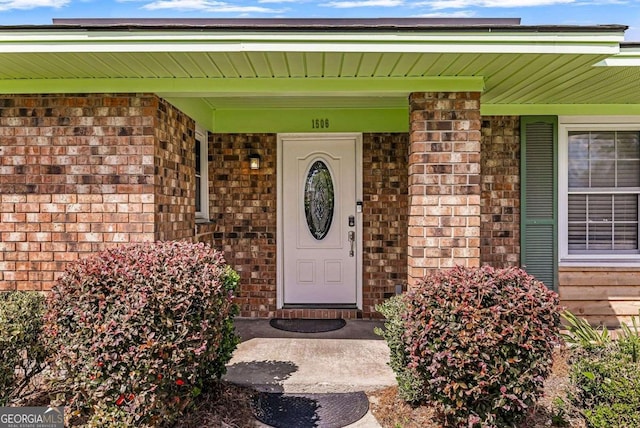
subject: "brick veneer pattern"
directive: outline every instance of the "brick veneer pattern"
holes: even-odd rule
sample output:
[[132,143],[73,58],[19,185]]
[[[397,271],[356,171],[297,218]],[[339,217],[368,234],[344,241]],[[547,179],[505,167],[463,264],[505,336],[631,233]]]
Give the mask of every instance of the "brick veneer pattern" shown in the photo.
[[394,293],[396,284],[405,284],[407,276],[407,235],[408,209],[408,192],[407,173],[409,134],[363,134],[363,195],[364,199],[363,218],[363,309],[365,317],[376,314],[375,305],[382,302],[385,298]]
[[155,174],[156,178],[155,197],[155,235],[157,240],[174,240],[194,237],[195,208],[195,121],[190,118],[164,100],[160,99],[158,105],[155,132],[157,139],[155,154]]
[[480,93],[411,93],[410,98],[409,204],[408,251],[408,280],[410,288],[430,270],[458,265],[471,267],[480,265],[480,142],[481,138],[480,105]]
[[[276,194],[277,185],[276,166],[277,138],[275,134],[209,134],[210,217],[214,223],[213,245],[224,251],[226,260],[240,275],[241,287],[237,301],[241,310],[241,316],[252,317],[276,317],[276,237],[277,217]],[[261,166],[259,170],[250,170],[248,156],[253,152],[261,155]]]
[[154,95],[136,94],[88,94],[84,95],[20,95],[0,97],[0,290],[16,289],[49,289],[68,262],[111,245],[130,242],[152,241],[158,238],[154,223],[155,209],[154,168],[156,164],[156,128],[169,129],[176,125],[161,125],[162,115],[158,114],[160,99]]
[[482,156],[481,165],[482,175],[481,186],[482,190],[481,209],[481,262],[497,267],[518,266],[520,258],[520,146],[519,116],[498,116],[494,117],[482,117]]

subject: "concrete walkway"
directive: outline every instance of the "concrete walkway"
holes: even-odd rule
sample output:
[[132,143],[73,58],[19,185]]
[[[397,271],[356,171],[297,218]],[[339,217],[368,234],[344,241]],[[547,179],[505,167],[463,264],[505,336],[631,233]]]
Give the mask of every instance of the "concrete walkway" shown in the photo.
[[[373,333],[374,326],[382,326],[382,322],[365,320],[348,320],[345,328],[332,332],[307,334],[286,332],[272,328],[268,320],[256,319],[236,319],[236,328],[242,340],[228,366],[228,371],[225,378],[229,382],[252,387],[260,391],[290,393],[333,393],[363,391],[371,391],[396,384],[395,376],[387,364],[389,360],[389,351],[385,341]],[[349,428],[372,428],[380,426],[370,412],[363,418]],[[255,426],[266,426],[259,423]]]

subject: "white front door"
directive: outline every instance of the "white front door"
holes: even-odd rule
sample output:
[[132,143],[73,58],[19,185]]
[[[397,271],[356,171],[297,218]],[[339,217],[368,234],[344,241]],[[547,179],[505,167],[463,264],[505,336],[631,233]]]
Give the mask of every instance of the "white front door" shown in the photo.
[[281,158],[281,196],[280,215],[282,247],[281,282],[282,304],[287,305],[313,305],[318,307],[339,305],[354,306],[358,303],[359,276],[360,216],[357,209],[360,181],[358,164],[361,151],[361,136],[356,134],[340,135],[281,135],[279,139]]

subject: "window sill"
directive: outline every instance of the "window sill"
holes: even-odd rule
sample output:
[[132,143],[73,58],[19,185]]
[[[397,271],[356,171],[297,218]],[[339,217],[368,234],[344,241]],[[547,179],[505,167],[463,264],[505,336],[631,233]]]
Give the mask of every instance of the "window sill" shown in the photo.
[[626,255],[624,256],[611,256],[589,257],[589,258],[577,256],[578,257],[569,257],[561,259],[558,265],[560,267],[623,267],[640,268],[640,255]]

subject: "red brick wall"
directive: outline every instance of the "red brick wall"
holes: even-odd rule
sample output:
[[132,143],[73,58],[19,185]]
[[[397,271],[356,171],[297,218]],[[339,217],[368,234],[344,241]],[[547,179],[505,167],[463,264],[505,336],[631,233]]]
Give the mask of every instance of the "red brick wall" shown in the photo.
[[[275,134],[209,134],[209,153],[211,161],[209,165],[210,193],[210,217],[214,224],[213,246],[224,251],[226,260],[240,275],[241,288],[237,302],[240,306],[242,316],[253,317],[275,317],[276,305],[276,238],[277,216],[276,194],[277,184],[276,168],[277,158],[277,138]],[[248,158],[249,153],[257,153],[261,155],[261,166],[259,170],[250,170]]]
[[[195,231],[194,121],[155,95],[128,94],[124,95],[84,95],[0,96],[0,289],[49,289],[68,262],[117,243],[192,238]],[[477,256],[476,229],[482,229],[481,262],[495,265],[518,264],[519,246],[519,141],[517,117],[485,117],[482,129],[482,162],[479,162],[479,103],[474,94],[464,97],[454,94],[413,95],[412,134],[364,134],[363,295],[365,317],[374,316],[374,307],[407,279],[408,240],[412,238],[412,258],[420,263],[446,259],[452,261]],[[276,134],[209,135],[210,212],[213,223],[198,226],[199,239],[207,240],[225,251],[230,264],[240,272],[242,287],[239,300],[243,316],[267,317],[285,314],[276,310],[276,188]],[[263,157],[260,171],[248,168],[248,153],[258,153]],[[482,200],[475,203],[475,191],[482,166]],[[414,201],[408,238],[409,208],[409,173]],[[415,205],[416,197],[425,202],[438,200],[440,205]],[[416,226],[426,233],[415,241]],[[418,244],[429,241],[435,246],[427,248]],[[480,208],[484,224],[478,225]]]
[[445,92],[441,93],[411,93],[410,99],[409,209],[408,250],[408,278],[410,287],[431,270],[451,267],[458,265],[472,267],[480,265],[480,132],[481,128],[480,113],[480,93],[463,93]]
[[176,240],[194,237],[195,211],[195,121],[162,99],[159,99],[156,115],[155,135],[157,139],[155,147],[155,169],[156,173],[155,190],[155,240]]
[[407,244],[408,192],[407,188],[408,134],[363,134],[363,141],[363,259],[363,306],[365,317],[375,313],[375,305],[394,293],[396,284],[406,285],[407,271]]
[[172,218],[156,217],[156,192],[154,167],[166,167],[165,160],[172,157],[156,151],[157,141],[167,135],[172,144],[176,138],[182,151],[190,139],[173,136],[193,125],[154,95],[134,94],[112,95],[44,95],[0,96],[0,290],[15,289],[48,289],[64,269],[67,262],[115,244],[156,240],[162,236]]
[[482,147],[481,168],[482,172],[481,227],[481,262],[497,267],[518,266],[520,259],[520,145],[519,116],[514,116],[483,117],[482,128]]

